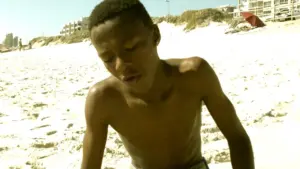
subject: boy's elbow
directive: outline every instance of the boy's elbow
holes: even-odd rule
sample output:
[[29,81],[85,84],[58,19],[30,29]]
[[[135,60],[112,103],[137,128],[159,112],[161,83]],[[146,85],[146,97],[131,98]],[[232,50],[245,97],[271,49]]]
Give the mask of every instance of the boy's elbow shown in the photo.
[[246,147],[250,146],[251,148],[251,142],[250,137],[246,134],[248,133],[244,133],[244,134],[234,137],[230,138],[227,138],[227,139],[229,146],[232,146],[230,147],[235,146],[233,147],[237,146],[241,147],[242,145],[242,147],[246,146]]

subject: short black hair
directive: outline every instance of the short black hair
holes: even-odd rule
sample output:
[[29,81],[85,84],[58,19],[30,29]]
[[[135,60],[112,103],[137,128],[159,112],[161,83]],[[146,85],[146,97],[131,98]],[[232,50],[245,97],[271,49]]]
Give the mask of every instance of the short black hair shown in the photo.
[[102,2],[95,6],[89,17],[89,23],[88,28],[90,32],[93,27],[94,27],[110,19],[112,19],[116,17],[121,15],[123,12],[128,11],[132,12],[136,18],[134,19],[138,19],[142,21],[145,26],[151,27],[153,24],[153,22],[149,14],[142,3],[138,0],[103,0]]

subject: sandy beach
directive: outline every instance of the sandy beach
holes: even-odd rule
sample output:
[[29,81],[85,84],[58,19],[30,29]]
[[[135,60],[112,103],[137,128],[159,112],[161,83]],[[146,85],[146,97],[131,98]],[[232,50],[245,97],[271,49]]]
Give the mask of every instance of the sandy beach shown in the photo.
[[[235,106],[236,110],[252,141],[257,169],[299,169],[300,163],[300,135],[297,127],[300,127],[300,54],[299,46],[300,32],[300,22],[299,20],[280,23],[270,23],[265,27],[235,34],[223,34],[228,27],[224,24],[212,23],[209,27],[199,28],[187,33],[183,32],[183,26],[176,26],[163,22],[159,26],[163,37],[158,49],[161,59],[197,56],[202,57],[209,61],[218,75],[224,90]],[[25,51],[0,54],[0,169],[7,169],[76,169],[80,168],[82,149],[82,141],[85,128],[84,108],[85,98],[89,88],[95,83],[110,75],[97,57],[96,50],[87,42],[75,44],[48,46]],[[203,107],[203,125],[202,129],[203,149],[203,154],[212,169],[231,169],[228,145],[224,137],[216,126],[205,107]],[[110,127],[102,169],[125,168],[130,163],[130,159],[116,132]]]

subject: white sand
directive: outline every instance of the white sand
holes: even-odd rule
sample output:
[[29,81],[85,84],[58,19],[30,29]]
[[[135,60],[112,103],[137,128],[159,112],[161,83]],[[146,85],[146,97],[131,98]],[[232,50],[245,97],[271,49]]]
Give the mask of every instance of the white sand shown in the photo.
[[[225,35],[224,31],[228,26],[214,24],[206,28],[200,28],[188,33],[182,31],[183,26],[177,27],[164,23],[160,25],[162,36],[162,40],[158,50],[162,58],[201,56],[208,60],[213,66],[218,75],[224,90],[235,106],[238,114],[250,135],[253,145],[258,169],[298,169],[300,165],[299,145],[300,137],[297,129],[300,125],[300,61],[299,42],[300,36],[299,21],[276,24],[249,32],[230,35]],[[0,168],[30,168],[34,166],[47,169],[68,168],[80,168],[82,139],[85,126],[83,109],[85,97],[90,86],[109,75],[99,60],[92,46],[86,42],[77,44],[49,46],[21,52],[13,52],[0,55]],[[211,163],[211,169],[225,169],[230,168],[228,147],[220,132],[208,132],[204,133],[204,129],[215,128],[215,123],[204,108],[203,118],[203,139],[205,139],[203,147],[204,155]],[[129,160],[128,155],[115,132],[110,129],[103,167],[121,168],[128,164]],[[212,164],[223,162],[223,164]]]

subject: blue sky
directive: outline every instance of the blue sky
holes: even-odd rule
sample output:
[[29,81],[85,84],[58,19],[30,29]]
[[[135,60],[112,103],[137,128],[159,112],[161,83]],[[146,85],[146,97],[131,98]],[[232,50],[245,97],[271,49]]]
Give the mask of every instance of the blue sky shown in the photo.
[[[35,37],[45,35],[43,36],[57,35],[60,31],[65,23],[75,20],[82,18],[80,17],[88,16],[95,5],[102,1],[100,0],[0,0],[0,19],[1,23],[0,28],[0,42],[1,44],[6,34],[11,32],[22,38],[25,43],[29,40]],[[237,4],[237,0],[170,0],[170,10],[171,14],[179,14],[188,9],[200,9],[219,6],[228,4],[235,5]],[[151,16],[161,16],[167,14],[167,3],[163,0],[141,0],[149,12]]]

